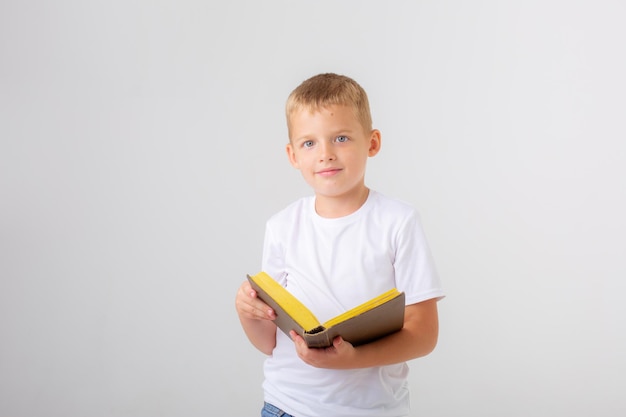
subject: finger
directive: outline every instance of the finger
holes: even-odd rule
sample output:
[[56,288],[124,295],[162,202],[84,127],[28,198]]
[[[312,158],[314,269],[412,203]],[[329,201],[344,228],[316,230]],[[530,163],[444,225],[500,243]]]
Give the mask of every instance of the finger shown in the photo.
[[292,330],[289,333],[289,334],[291,338],[297,345],[302,345],[304,342],[305,344],[304,340],[296,331]]
[[344,342],[344,341],[341,336],[337,336],[333,341],[333,345],[335,348],[339,348]]
[[276,318],[274,311],[263,303],[258,304],[260,305],[250,305],[250,313],[254,318],[261,319],[272,320]]

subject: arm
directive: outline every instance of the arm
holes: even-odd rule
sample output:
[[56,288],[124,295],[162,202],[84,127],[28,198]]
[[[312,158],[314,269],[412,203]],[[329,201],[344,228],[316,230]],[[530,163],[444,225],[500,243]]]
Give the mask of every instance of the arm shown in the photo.
[[305,362],[315,367],[335,369],[352,369],[388,365],[403,362],[429,354],[435,348],[438,337],[438,316],[436,299],[433,299],[407,306],[405,310],[404,326],[401,330],[378,340],[356,347],[338,337],[334,342],[332,347],[322,349],[308,348],[302,338],[294,332],[290,333],[294,340],[299,357]]
[[236,309],[243,329],[251,343],[259,350],[267,355],[271,355],[276,343],[276,326],[273,321],[276,317],[274,311],[266,304],[258,298],[256,293],[251,287],[248,281],[244,281],[237,292],[235,302]]

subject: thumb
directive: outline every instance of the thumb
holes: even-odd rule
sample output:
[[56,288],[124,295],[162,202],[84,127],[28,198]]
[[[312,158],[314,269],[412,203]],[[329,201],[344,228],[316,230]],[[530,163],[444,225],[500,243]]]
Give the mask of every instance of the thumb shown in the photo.
[[341,336],[337,336],[333,341],[333,345],[335,348],[339,348],[344,342],[343,338]]

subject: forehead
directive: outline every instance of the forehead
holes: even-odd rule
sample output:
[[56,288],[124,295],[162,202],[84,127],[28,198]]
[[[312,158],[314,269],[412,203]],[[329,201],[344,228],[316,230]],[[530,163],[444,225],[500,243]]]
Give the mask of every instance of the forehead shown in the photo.
[[309,106],[293,109],[289,116],[289,122],[291,127],[295,127],[295,125],[316,123],[358,123],[359,121],[355,110],[352,106],[338,105],[332,104],[334,105],[320,106]]

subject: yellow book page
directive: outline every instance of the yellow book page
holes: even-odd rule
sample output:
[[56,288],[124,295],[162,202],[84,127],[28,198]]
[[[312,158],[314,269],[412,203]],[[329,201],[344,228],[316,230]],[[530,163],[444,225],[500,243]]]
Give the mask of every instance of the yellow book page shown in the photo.
[[320,322],[307,307],[296,298],[285,288],[265,272],[261,272],[251,277],[251,279],[267,292],[269,296],[279,304],[289,316],[293,318],[305,331],[309,331],[320,326]]
[[349,310],[327,321],[322,325],[326,328],[329,328],[339,323],[361,314],[383,304],[399,295],[401,293],[395,288],[393,288],[368,301]]

